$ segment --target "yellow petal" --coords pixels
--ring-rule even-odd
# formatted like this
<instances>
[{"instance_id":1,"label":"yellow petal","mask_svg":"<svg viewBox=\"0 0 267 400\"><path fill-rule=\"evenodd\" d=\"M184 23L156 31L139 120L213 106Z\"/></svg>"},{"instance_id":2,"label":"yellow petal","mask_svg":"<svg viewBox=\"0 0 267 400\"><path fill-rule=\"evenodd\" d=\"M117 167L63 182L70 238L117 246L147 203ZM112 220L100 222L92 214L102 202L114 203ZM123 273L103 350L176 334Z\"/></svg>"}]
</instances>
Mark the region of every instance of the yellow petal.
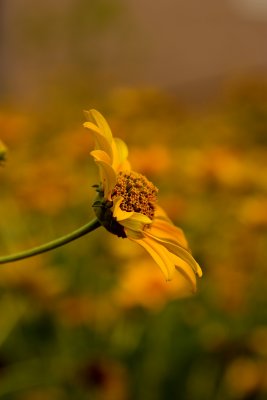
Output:
<instances>
[{"instance_id":1,"label":"yellow petal","mask_svg":"<svg viewBox=\"0 0 267 400\"><path fill-rule=\"evenodd\" d=\"M129 218L122 221L121 220L121 225L122 225L127 229L138 232L143 231L144 226L150 224L151 224L152 220L148 217L140 213L138 213L134 212L132 216Z\"/></svg>"},{"instance_id":2,"label":"yellow petal","mask_svg":"<svg viewBox=\"0 0 267 400\"><path fill-rule=\"evenodd\" d=\"M105 152L110 156L111 160L113 159L113 153L111 144L108 139L104 136L101 130L94 124L90 122L86 122L82 125L86 128L92 131L95 141L96 145L96 149L99 149Z\"/></svg>"},{"instance_id":3,"label":"yellow petal","mask_svg":"<svg viewBox=\"0 0 267 400\"><path fill-rule=\"evenodd\" d=\"M114 146L113 151L114 156L113 163L113 168L117 171L121 170L121 167L126 160L127 160L128 154L128 149L126 144L122 140L118 138L114 138L113 145Z\"/></svg>"},{"instance_id":4,"label":"yellow petal","mask_svg":"<svg viewBox=\"0 0 267 400\"><path fill-rule=\"evenodd\" d=\"M93 157L95 161L102 161L106 163L107 164L111 165L111 161L109 155L105 152L101 150L94 150L90 152L90 153Z\"/></svg>"},{"instance_id":5,"label":"yellow petal","mask_svg":"<svg viewBox=\"0 0 267 400\"><path fill-rule=\"evenodd\" d=\"M148 238L143 238L138 240L129 238L132 240L142 246L152 257L158 265L163 273L167 281L172 279L174 271L175 271L175 265L166 248L153 240L154 239Z\"/></svg>"},{"instance_id":6,"label":"yellow petal","mask_svg":"<svg viewBox=\"0 0 267 400\"><path fill-rule=\"evenodd\" d=\"M149 231L152 235L165 240L170 240L177 243L182 245L183 247L188 248L188 243L182 230L166 220L155 218L152 225L151 226Z\"/></svg>"},{"instance_id":7,"label":"yellow petal","mask_svg":"<svg viewBox=\"0 0 267 400\"><path fill-rule=\"evenodd\" d=\"M111 193L116 183L116 175L113 169L110 165L103 161L100 160L95 163L99 166L101 179L104 191L104 197L107 199L111 200Z\"/></svg>"},{"instance_id":8,"label":"yellow petal","mask_svg":"<svg viewBox=\"0 0 267 400\"><path fill-rule=\"evenodd\" d=\"M96 123L100 130L103 135L104 136L105 136L111 145L113 138L111 130L107 122L100 112L96 111L98 110L91 109L90 111L86 113L86 116L91 120L93 119Z\"/></svg>"},{"instance_id":9,"label":"yellow petal","mask_svg":"<svg viewBox=\"0 0 267 400\"><path fill-rule=\"evenodd\" d=\"M170 220L166 213L163 209L163 208L158 205L157 204L155 211L155 218L165 219L166 220L170 221Z\"/></svg>"},{"instance_id":10,"label":"yellow petal","mask_svg":"<svg viewBox=\"0 0 267 400\"><path fill-rule=\"evenodd\" d=\"M84 127L89 129L98 134L98 135L102 134L100 135L104 136L101 131L99 127L94 123L90 121L87 121L83 123L83 125Z\"/></svg>"},{"instance_id":11,"label":"yellow petal","mask_svg":"<svg viewBox=\"0 0 267 400\"><path fill-rule=\"evenodd\" d=\"M117 221L120 222L123 220L130 218L134 213L132 210L132 212L128 212L121 209L120 206L123 201L123 197L118 197L114 199L113 204L113 217L116 218Z\"/></svg>"},{"instance_id":12,"label":"yellow petal","mask_svg":"<svg viewBox=\"0 0 267 400\"><path fill-rule=\"evenodd\" d=\"M126 233L127 238L132 239L136 239L136 240L144 238L144 236L141 230L134 230L127 228L125 233ZM121 225L123 225L122 223Z\"/></svg>"},{"instance_id":13,"label":"yellow petal","mask_svg":"<svg viewBox=\"0 0 267 400\"><path fill-rule=\"evenodd\" d=\"M156 241L160 243L168 250L187 263L188 263L195 273L196 274L200 277L202 276L202 271L200 267L188 250L182 246L177 243L171 242L170 240L166 240L156 237L152 235L146 230L145 229L144 234L144 235L152 238Z\"/></svg>"},{"instance_id":14,"label":"yellow petal","mask_svg":"<svg viewBox=\"0 0 267 400\"><path fill-rule=\"evenodd\" d=\"M129 161L127 160L126 159L123 163L122 162L118 168L118 173L119 171L130 172L132 168L131 169L131 165Z\"/></svg>"},{"instance_id":15,"label":"yellow petal","mask_svg":"<svg viewBox=\"0 0 267 400\"><path fill-rule=\"evenodd\" d=\"M181 246L169 242L165 242L165 246L168 250L174 254L189 265L198 277L202 277L202 271L199 265L195 260L189 251Z\"/></svg>"},{"instance_id":16,"label":"yellow petal","mask_svg":"<svg viewBox=\"0 0 267 400\"><path fill-rule=\"evenodd\" d=\"M160 230L165 233L164 237L168 237L173 240L178 240L183 246L187 248L188 247L188 243L184 234L181 228L175 226L164 210L158 205L157 205L155 210L154 221L153 225L159 230ZM158 232L159 233L159 237L163 237L164 236Z\"/></svg>"},{"instance_id":17,"label":"yellow petal","mask_svg":"<svg viewBox=\"0 0 267 400\"><path fill-rule=\"evenodd\" d=\"M172 258L175 265L176 270L181 274L182 274L185 279L189 281L194 293L196 290L196 275L192 269L189 265L189 264L185 262L178 257L173 254L169 253Z\"/></svg>"}]
</instances>

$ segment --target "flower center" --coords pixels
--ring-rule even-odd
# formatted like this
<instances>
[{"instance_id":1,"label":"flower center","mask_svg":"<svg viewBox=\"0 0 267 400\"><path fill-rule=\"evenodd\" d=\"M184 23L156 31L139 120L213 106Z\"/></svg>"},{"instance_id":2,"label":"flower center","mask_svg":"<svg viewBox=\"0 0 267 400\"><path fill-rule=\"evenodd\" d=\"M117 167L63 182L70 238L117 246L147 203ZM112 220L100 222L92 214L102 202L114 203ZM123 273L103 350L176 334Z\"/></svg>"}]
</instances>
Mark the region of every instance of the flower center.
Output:
<instances>
[{"instance_id":1,"label":"flower center","mask_svg":"<svg viewBox=\"0 0 267 400\"><path fill-rule=\"evenodd\" d=\"M158 189L144 176L138 173L132 171L128 173L120 172L117 176L117 181L111 195L112 200L118 197L122 197L123 200L120 207L123 211L132 212L132 211L143 214L147 216L151 219L153 219L155 210L155 206L157 201L157 195Z\"/></svg>"}]
</instances>

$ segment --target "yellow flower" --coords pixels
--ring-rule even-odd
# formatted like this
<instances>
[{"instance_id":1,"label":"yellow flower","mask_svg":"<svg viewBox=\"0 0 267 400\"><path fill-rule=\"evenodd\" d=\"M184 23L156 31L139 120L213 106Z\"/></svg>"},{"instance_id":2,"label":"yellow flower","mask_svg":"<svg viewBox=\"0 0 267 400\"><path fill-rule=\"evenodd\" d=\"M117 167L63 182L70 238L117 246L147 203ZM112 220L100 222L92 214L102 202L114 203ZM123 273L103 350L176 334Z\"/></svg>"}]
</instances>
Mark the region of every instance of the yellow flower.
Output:
<instances>
[{"instance_id":1,"label":"yellow flower","mask_svg":"<svg viewBox=\"0 0 267 400\"><path fill-rule=\"evenodd\" d=\"M88 128L94 136L96 147L91 153L99 168L101 184L95 186L98 193L97 198L93 205L97 217L102 225L110 232L120 237L129 239L141 245L153 258L159 266L167 280L171 280L173 275L176 270L191 283L194 292L196 288L196 276L202 276L202 270L189 251L187 241L182 230L174 225L157 203L157 195L158 189L144 176L131 170L131 166L127 159L128 151L126 144L118 138L114 138L108 124L102 115L95 109L85 113L88 121L84 123L84 127Z\"/></svg>"},{"instance_id":2,"label":"yellow flower","mask_svg":"<svg viewBox=\"0 0 267 400\"><path fill-rule=\"evenodd\" d=\"M6 155L7 151L6 147L2 141L0 139L0 166L2 162L6 160Z\"/></svg>"}]
</instances>

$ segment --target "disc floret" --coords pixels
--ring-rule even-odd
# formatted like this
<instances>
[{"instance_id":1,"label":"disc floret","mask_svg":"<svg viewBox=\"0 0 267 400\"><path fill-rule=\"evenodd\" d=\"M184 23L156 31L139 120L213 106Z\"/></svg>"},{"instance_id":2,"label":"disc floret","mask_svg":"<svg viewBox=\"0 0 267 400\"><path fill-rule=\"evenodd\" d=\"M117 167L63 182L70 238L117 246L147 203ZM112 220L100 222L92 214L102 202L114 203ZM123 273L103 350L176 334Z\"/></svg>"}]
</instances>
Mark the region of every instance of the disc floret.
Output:
<instances>
[{"instance_id":1,"label":"disc floret","mask_svg":"<svg viewBox=\"0 0 267 400\"><path fill-rule=\"evenodd\" d=\"M154 216L157 200L157 194L158 190L146 177L141 174L137 173L133 171L129 172L124 172L120 171L117 176L117 181L115 186L111 194L111 198L113 201L118 197L122 197L123 201L121 202L120 207L123 211L130 212L135 211L133 212L139 213L145 215L152 220Z\"/></svg>"}]
</instances>

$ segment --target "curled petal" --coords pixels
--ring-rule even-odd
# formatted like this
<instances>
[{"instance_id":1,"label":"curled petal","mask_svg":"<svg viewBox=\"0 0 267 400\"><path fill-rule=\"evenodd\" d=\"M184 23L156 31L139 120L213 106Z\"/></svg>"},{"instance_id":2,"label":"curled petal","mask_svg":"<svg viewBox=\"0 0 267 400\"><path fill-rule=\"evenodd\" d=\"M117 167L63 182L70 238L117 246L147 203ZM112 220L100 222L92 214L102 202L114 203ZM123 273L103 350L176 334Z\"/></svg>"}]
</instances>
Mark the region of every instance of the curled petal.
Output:
<instances>
[{"instance_id":1,"label":"curled petal","mask_svg":"<svg viewBox=\"0 0 267 400\"><path fill-rule=\"evenodd\" d=\"M91 130L95 140L96 146L96 150L101 150L107 153L110 158L111 165L116 173L120 171L130 171L131 169L130 165L127 159L128 155L128 150L127 146L121 139L117 138L113 138L111 130L108 124L105 119L98 111L94 110L86 111L85 110L85 114L88 120L88 121L84 123L84 127Z\"/></svg>"},{"instance_id":2,"label":"curled petal","mask_svg":"<svg viewBox=\"0 0 267 400\"><path fill-rule=\"evenodd\" d=\"M94 124L90 122L86 122L82 125L86 128L91 130L93 134L95 141L96 145L96 149L97 149L101 150L107 153L111 159L112 161L113 157L113 153L111 143L103 134L101 130Z\"/></svg>"},{"instance_id":3,"label":"curled petal","mask_svg":"<svg viewBox=\"0 0 267 400\"><path fill-rule=\"evenodd\" d=\"M158 265L163 273L167 281L171 280L173 276L173 274L175 270L175 265L172 259L169 254L168 250L163 246L157 243L152 239L147 237L140 239L130 239L134 241L143 247L152 257Z\"/></svg>"},{"instance_id":4,"label":"curled petal","mask_svg":"<svg viewBox=\"0 0 267 400\"><path fill-rule=\"evenodd\" d=\"M102 161L107 164L110 165L111 165L111 160L108 154L105 152L101 150L94 150L90 152L90 153L93 157L96 162L98 161Z\"/></svg>"},{"instance_id":5,"label":"curled petal","mask_svg":"<svg viewBox=\"0 0 267 400\"><path fill-rule=\"evenodd\" d=\"M89 111L85 111L85 114L89 121L93 120L94 121L95 121L99 129L99 130L102 134L109 142L111 145L113 138L111 130L106 120L105 119L97 110L92 109Z\"/></svg>"},{"instance_id":6,"label":"curled petal","mask_svg":"<svg viewBox=\"0 0 267 400\"><path fill-rule=\"evenodd\" d=\"M121 209L120 206L124 199L122 197L118 197L114 199L113 204L113 217L116 218L117 221L121 223L121 221L125 220L131 217L134 213L132 210L132 212L128 212Z\"/></svg>"},{"instance_id":7,"label":"curled petal","mask_svg":"<svg viewBox=\"0 0 267 400\"><path fill-rule=\"evenodd\" d=\"M126 233L128 238L139 239L143 237L143 230L145 225L151 224L152 220L148 217L142 214L134 212L135 211L128 212L121 209L120 206L124 199L121 197L116 197L113 202L113 217L126 229Z\"/></svg>"},{"instance_id":8,"label":"curled petal","mask_svg":"<svg viewBox=\"0 0 267 400\"><path fill-rule=\"evenodd\" d=\"M148 217L145 215L138 213L134 212L132 216L130 216L130 218L120 221L121 225L123 225L128 231L128 229L132 231L138 232L142 232L144 228L144 226L152 223L152 220Z\"/></svg>"},{"instance_id":9,"label":"curled petal","mask_svg":"<svg viewBox=\"0 0 267 400\"><path fill-rule=\"evenodd\" d=\"M101 131L99 127L94 123L90 121L86 121L88 122L84 122L83 125L86 128L92 130L95 134L104 136Z\"/></svg>"},{"instance_id":10,"label":"curled petal","mask_svg":"<svg viewBox=\"0 0 267 400\"><path fill-rule=\"evenodd\" d=\"M134 239L136 240L144 238L144 235L143 235L141 230L135 230L128 228L127 227L125 234L126 232L126 237L130 239Z\"/></svg>"}]
</instances>

